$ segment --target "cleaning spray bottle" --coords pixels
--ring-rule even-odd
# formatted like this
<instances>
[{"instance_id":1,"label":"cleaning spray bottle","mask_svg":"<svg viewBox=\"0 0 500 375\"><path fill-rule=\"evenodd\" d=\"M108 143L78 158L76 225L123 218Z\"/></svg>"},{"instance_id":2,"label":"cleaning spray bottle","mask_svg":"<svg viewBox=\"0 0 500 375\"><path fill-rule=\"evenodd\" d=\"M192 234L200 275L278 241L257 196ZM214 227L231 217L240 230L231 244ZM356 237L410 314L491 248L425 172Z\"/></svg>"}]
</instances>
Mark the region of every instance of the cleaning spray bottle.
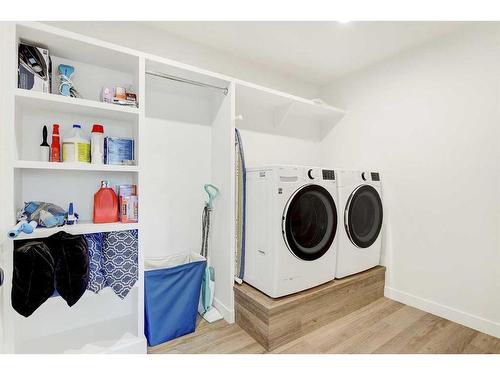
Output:
<instances>
[{"instance_id":1,"label":"cleaning spray bottle","mask_svg":"<svg viewBox=\"0 0 500 375\"><path fill-rule=\"evenodd\" d=\"M61 153L59 129L59 125L57 124L53 124L52 139L51 149L50 160L52 162L60 162L61 160Z\"/></svg>"}]
</instances>

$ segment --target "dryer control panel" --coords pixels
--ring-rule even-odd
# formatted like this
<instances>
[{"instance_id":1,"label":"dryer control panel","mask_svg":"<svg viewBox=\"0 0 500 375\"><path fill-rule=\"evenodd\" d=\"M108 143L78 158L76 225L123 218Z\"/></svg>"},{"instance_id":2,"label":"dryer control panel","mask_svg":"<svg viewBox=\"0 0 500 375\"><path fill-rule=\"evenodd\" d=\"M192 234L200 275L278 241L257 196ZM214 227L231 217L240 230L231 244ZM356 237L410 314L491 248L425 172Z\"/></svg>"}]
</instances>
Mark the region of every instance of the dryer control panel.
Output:
<instances>
[{"instance_id":1,"label":"dryer control panel","mask_svg":"<svg viewBox=\"0 0 500 375\"><path fill-rule=\"evenodd\" d=\"M378 172L362 172L361 175L362 180L365 181L370 181L379 182L380 180L380 176Z\"/></svg>"},{"instance_id":2,"label":"dryer control panel","mask_svg":"<svg viewBox=\"0 0 500 375\"><path fill-rule=\"evenodd\" d=\"M322 170L323 180L335 180L335 171L333 170Z\"/></svg>"}]
</instances>

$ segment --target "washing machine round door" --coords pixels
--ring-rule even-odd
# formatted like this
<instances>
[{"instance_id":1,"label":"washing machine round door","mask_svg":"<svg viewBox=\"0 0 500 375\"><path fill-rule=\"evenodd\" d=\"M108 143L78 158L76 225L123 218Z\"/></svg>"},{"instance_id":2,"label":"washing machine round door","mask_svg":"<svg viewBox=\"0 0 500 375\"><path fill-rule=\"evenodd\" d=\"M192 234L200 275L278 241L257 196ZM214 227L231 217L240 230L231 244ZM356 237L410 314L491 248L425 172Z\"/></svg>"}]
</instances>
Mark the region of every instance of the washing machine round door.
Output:
<instances>
[{"instance_id":1,"label":"washing machine round door","mask_svg":"<svg viewBox=\"0 0 500 375\"><path fill-rule=\"evenodd\" d=\"M353 191L348 200L345 211L345 227L348 237L354 245L360 248L365 248L369 247L377 240L382 226L383 214L382 202L379 194L374 187L367 185L361 185Z\"/></svg>"},{"instance_id":2,"label":"washing machine round door","mask_svg":"<svg viewBox=\"0 0 500 375\"><path fill-rule=\"evenodd\" d=\"M332 244L336 235L337 225L337 209L334 201L330 193L324 188L318 185L306 185L295 192L289 200L285 208L282 226L284 239L290 251L297 257L303 260L312 261L320 258L328 251Z\"/></svg>"}]
</instances>

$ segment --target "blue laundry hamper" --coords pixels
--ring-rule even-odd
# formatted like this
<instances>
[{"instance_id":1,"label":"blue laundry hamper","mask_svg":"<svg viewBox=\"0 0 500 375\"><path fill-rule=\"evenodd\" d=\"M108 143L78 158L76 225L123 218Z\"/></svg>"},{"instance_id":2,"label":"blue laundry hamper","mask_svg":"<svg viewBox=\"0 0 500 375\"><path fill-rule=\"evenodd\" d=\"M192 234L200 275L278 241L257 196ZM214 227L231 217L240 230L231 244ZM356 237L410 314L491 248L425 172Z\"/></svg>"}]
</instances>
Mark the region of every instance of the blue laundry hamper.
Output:
<instances>
[{"instance_id":1,"label":"blue laundry hamper","mask_svg":"<svg viewBox=\"0 0 500 375\"><path fill-rule=\"evenodd\" d=\"M194 332L195 328L203 273L206 266L206 259L198 254L192 253L160 258L145 259L145 334L149 346L157 345L189 333Z\"/></svg>"}]
</instances>

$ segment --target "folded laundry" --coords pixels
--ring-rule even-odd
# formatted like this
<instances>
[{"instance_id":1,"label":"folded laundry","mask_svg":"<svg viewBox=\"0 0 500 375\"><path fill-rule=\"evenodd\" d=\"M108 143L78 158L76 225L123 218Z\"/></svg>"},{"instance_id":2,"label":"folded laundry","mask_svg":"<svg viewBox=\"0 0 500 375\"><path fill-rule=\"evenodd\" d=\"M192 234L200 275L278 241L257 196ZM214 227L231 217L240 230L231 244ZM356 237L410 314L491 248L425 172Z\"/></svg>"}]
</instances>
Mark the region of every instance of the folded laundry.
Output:
<instances>
[{"instance_id":1,"label":"folded laundry","mask_svg":"<svg viewBox=\"0 0 500 375\"><path fill-rule=\"evenodd\" d=\"M30 202L26 202L24 208L17 213L18 220L25 219L29 222L30 221L35 221L39 226L44 227L52 227L61 226L65 223L66 211L60 207L52 203L31 201Z\"/></svg>"},{"instance_id":2,"label":"folded laundry","mask_svg":"<svg viewBox=\"0 0 500 375\"><path fill-rule=\"evenodd\" d=\"M95 293L97 293L106 287L106 283L102 266L102 254L104 237L104 233L94 233L90 234L85 234L84 236L87 242L89 253L89 282L87 286L87 289Z\"/></svg>"},{"instance_id":3,"label":"folded laundry","mask_svg":"<svg viewBox=\"0 0 500 375\"><path fill-rule=\"evenodd\" d=\"M138 278L138 230L121 231L106 233L104 237L103 250L103 271L106 282L121 299L125 298L137 280Z\"/></svg>"},{"instance_id":4,"label":"folded laundry","mask_svg":"<svg viewBox=\"0 0 500 375\"><path fill-rule=\"evenodd\" d=\"M44 242L28 240L29 241L17 241L14 249L13 258L14 267L13 272L11 299L13 309L23 316L28 317L52 295L54 291L54 280L55 262L50 250Z\"/></svg>"},{"instance_id":5,"label":"folded laundry","mask_svg":"<svg viewBox=\"0 0 500 375\"><path fill-rule=\"evenodd\" d=\"M87 242L82 235L72 235L61 231L47 238L46 241L50 249L55 261L55 287L62 298L66 301L69 306L73 306L85 292L89 279L89 262Z\"/></svg>"}]
</instances>

